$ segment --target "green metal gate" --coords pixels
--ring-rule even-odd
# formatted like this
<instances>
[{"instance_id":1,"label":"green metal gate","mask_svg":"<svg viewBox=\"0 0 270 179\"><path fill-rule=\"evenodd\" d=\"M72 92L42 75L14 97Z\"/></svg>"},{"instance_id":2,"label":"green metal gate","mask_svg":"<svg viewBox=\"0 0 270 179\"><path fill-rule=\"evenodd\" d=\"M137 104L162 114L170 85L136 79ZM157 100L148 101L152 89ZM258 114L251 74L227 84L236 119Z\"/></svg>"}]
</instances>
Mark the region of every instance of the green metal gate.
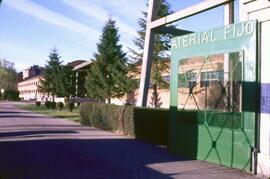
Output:
<instances>
[{"instance_id":1,"label":"green metal gate","mask_svg":"<svg viewBox=\"0 0 270 179\"><path fill-rule=\"evenodd\" d=\"M255 145L256 135L257 93L257 72L258 67L257 60L257 21L248 21L202 32L176 37L172 39L171 78L171 87L170 108L171 114L169 125L169 150L175 154L212 162L240 169L251 170L253 160L252 151Z\"/></svg>"}]
</instances>

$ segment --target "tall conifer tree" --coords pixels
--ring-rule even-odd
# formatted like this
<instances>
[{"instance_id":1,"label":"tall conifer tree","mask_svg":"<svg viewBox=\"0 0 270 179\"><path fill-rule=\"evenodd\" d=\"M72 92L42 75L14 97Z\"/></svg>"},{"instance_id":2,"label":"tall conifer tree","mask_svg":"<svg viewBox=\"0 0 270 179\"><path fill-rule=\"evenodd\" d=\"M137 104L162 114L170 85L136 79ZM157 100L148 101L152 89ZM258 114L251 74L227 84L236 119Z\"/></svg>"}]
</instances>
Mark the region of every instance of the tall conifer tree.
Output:
<instances>
[{"instance_id":1,"label":"tall conifer tree","mask_svg":"<svg viewBox=\"0 0 270 179\"><path fill-rule=\"evenodd\" d=\"M104 26L100 40L100 41L97 45L97 53L94 54L94 59L86 78L86 86L88 97L98 99L102 101L107 100L109 104L112 97L121 97L128 92L131 88L132 84L132 80L128 78L127 59L125 54L122 49L122 45L119 44L120 37L118 33L118 28L116 28L115 23L110 17Z\"/></svg>"},{"instance_id":2,"label":"tall conifer tree","mask_svg":"<svg viewBox=\"0 0 270 179\"><path fill-rule=\"evenodd\" d=\"M167 61L168 57L168 53L167 53L170 47L170 41L171 35L157 34L156 33L154 39L155 43L153 53L151 73L151 83L150 87L151 87L153 91L151 99L152 99L151 104L151 105L155 107L159 107L162 103L158 100L160 100L158 92L158 88L163 88L168 87L168 82L164 80L162 76L162 72L166 72L169 68L169 65ZM143 17L139 19L138 23L140 27L137 38L135 38L134 43L137 47L139 51L132 49L130 49L131 51L134 55L133 57L136 62L136 63L141 64L142 62L143 52L145 39L147 12L143 12ZM159 18L167 15L171 13L170 6L166 0L158 0L158 5L157 18Z\"/></svg>"},{"instance_id":3,"label":"tall conifer tree","mask_svg":"<svg viewBox=\"0 0 270 179\"><path fill-rule=\"evenodd\" d=\"M76 86L76 79L75 72L72 71L72 67L68 65L61 65L60 72L55 78L57 78L59 82L57 84L57 91L56 93L58 97L66 97L68 98L72 96L75 96Z\"/></svg>"},{"instance_id":4,"label":"tall conifer tree","mask_svg":"<svg viewBox=\"0 0 270 179\"><path fill-rule=\"evenodd\" d=\"M61 56L59 54L57 49L55 48L50 52L49 59L45 67L43 78L41 81L40 85L38 86L39 90L43 92L43 93L47 93L48 95L52 95L54 102L55 95L57 95L57 93L59 82L61 82L59 79L59 74L61 74L61 64L62 62L60 60Z\"/></svg>"}]
</instances>

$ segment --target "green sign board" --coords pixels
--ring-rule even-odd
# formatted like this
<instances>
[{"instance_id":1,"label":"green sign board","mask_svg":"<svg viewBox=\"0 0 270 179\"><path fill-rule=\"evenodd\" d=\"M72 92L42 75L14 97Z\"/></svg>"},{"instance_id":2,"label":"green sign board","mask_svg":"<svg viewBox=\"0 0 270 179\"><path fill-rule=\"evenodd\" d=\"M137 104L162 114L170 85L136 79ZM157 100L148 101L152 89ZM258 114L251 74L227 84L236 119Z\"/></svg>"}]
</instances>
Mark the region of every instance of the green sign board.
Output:
<instances>
[{"instance_id":1,"label":"green sign board","mask_svg":"<svg viewBox=\"0 0 270 179\"><path fill-rule=\"evenodd\" d=\"M171 81L170 85L171 93L170 106L177 107L177 94L178 86L177 88L178 80L179 62L184 59L187 58L199 56L207 56L216 54L238 52L244 52L244 64L245 68L243 76L244 76L244 81L255 82L256 80L256 71L257 39L257 21L248 21L245 22L234 24L223 27L210 30L202 32L193 33L186 35L173 38L171 43L172 45L171 68Z\"/></svg>"},{"instance_id":2,"label":"green sign board","mask_svg":"<svg viewBox=\"0 0 270 179\"><path fill-rule=\"evenodd\" d=\"M182 36L173 38L172 41L172 49L173 51L179 49L187 48L196 46L201 45L205 45L211 43L216 43L220 41L229 40L240 38L247 36L251 36L255 34L256 29L256 25L254 21L249 21L244 23L229 25L222 28L214 29L207 31L204 32L194 33Z\"/></svg>"},{"instance_id":3,"label":"green sign board","mask_svg":"<svg viewBox=\"0 0 270 179\"><path fill-rule=\"evenodd\" d=\"M201 32L193 33L173 38L171 42L172 46L171 67L170 96L170 111L171 113L169 123L169 143L168 147L171 152L179 155L208 161L236 168L251 170L252 162L252 150L255 146L255 135L258 100L258 92L257 88L258 78L257 45L257 38L258 30L257 21L253 20L229 25L222 27ZM216 98L210 102L221 101L226 107L221 106L218 104L211 108L211 104L207 103L208 98L218 93L214 90L209 94L211 88L216 84L220 92L220 98ZM186 95L181 93L187 93L186 96L190 96L195 102L197 108L193 108L184 98ZM204 103L200 104L201 97L195 96L201 91L203 91ZM237 103L234 108L228 107L227 103ZM192 66L198 66L201 61L201 68ZM211 67L219 69L212 71ZM185 106L191 107L186 110ZM225 61L227 57L230 62ZM236 94L233 90L237 90Z\"/></svg>"}]
</instances>

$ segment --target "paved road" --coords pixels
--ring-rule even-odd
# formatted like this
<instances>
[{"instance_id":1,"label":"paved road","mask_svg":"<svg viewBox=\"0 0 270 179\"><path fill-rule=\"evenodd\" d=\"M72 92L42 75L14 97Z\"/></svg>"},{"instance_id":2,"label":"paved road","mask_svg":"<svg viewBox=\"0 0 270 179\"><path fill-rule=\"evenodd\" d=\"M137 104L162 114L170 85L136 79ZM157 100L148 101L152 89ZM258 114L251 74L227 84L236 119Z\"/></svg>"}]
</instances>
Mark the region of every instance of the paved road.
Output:
<instances>
[{"instance_id":1,"label":"paved road","mask_svg":"<svg viewBox=\"0 0 270 179\"><path fill-rule=\"evenodd\" d=\"M86 178L97 179L108 179L112 178L121 179L145 178L149 179L166 178L180 178L187 179L192 178L196 179L225 178L231 179L236 178L259 178L249 174L233 169L223 167L205 162L192 160L188 160L170 155L166 150L130 138L88 127L82 126L77 123L61 119L57 119L49 118L43 115L33 113L15 108L13 103L3 102L0 105L0 178L23 179L82 179Z\"/></svg>"}]
</instances>

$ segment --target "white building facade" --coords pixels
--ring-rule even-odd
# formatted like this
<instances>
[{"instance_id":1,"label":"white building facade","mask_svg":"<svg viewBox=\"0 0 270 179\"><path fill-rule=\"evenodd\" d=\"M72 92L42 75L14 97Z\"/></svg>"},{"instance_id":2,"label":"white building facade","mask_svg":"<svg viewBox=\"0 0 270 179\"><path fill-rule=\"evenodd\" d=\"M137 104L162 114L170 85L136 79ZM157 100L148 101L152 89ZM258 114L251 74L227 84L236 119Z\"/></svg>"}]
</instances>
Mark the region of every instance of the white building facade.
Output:
<instances>
[{"instance_id":1,"label":"white building facade","mask_svg":"<svg viewBox=\"0 0 270 179\"><path fill-rule=\"evenodd\" d=\"M38 75L31 77L24 80L18 83L18 91L20 92L20 96L19 97L23 100L30 100L41 101L45 101L46 99L46 95L42 93L38 90L38 85L40 85L40 81L41 81L42 77L41 75Z\"/></svg>"}]
</instances>

